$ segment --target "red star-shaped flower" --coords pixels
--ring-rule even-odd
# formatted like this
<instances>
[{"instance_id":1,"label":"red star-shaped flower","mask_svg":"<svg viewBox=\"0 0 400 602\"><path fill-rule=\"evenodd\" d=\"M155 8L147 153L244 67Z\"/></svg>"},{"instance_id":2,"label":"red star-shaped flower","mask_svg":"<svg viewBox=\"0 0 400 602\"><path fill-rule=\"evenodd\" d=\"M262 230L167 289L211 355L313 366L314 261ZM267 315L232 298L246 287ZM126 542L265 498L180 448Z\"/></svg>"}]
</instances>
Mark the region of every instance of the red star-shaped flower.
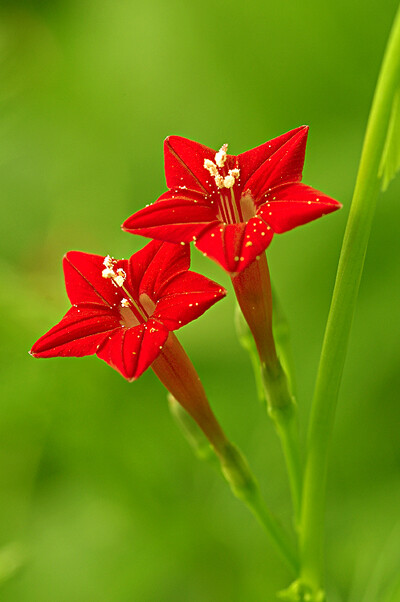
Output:
<instances>
[{"instance_id":1,"label":"red star-shaped flower","mask_svg":"<svg viewBox=\"0 0 400 602\"><path fill-rule=\"evenodd\" d=\"M160 354L170 331L174 331L199 316L218 300L225 296L226 291L217 284L201 275L190 271L190 251L188 245L182 246L152 241L128 260L115 260L111 258L79 252L68 252L63 261L66 288L72 307L60 322L36 342L30 353L35 357L73 356L78 357L95 354L121 373L127 379L134 380L144 372Z\"/></svg>"},{"instance_id":2,"label":"red star-shaped flower","mask_svg":"<svg viewBox=\"0 0 400 602\"><path fill-rule=\"evenodd\" d=\"M169 191L164 194L153 204L139 211L125 221L122 228L128 232L175 243L194 241L197 247L231 273L240 272L256 259L269 245L275 233L282 233L340 208L341 204L321 192L301 183L308 127L302 126L237 156L227 155L227 144L217 152L196 142L177 136L168 136L164 145L166 178Z\"/></svg>"}]
</instances>

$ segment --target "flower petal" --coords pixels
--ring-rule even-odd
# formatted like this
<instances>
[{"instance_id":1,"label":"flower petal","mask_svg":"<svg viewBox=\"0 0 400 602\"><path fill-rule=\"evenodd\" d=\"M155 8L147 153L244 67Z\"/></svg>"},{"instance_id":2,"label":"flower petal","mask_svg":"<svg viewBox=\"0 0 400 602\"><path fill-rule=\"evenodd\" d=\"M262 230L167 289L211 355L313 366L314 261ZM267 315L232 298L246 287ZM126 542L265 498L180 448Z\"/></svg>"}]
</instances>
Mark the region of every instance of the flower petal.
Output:
<instances>
[{"instance_id":1,"label":"flower petal","mask_svg":"<svg viewBox=\"0 0 400 602\"><path fill-rule=\"evenodd\" d=\"M201 275L194 272L188 271L177 276L163 289L163 296L159 300L153 315L153 318L160 320L170 331L175 330L200 316L211 306L226 295L225 289L211 280Z\"/></svg>"},{"instance_id":2,"label":"flower petal","mask_svg":"<svg viewBox=\"0 0 400 602\"><path fill-rule=\"evenodd\" d=\"M85 303L94 303L104 305L110 307L114 306L122 297L120 290L112 284L111 279L106 279L101 276L104 269L104 256L95 255L76 251L71 251L64 256L63 265L67 294L72 304ZM127 263L124 259L117 262L116 267L126 269Z\"/></svg>"},{"instance_id":3,"label":"flower petal","mask_svg":"<svg viewBox=\"0 0 400 602\"><path fill-rule=\"evenodd\" d=\"M215 182L208 172L204 167L204 160L208 159L214 162L215 156L215 151L201 144L179 136L169 136L164 143L164 154L166 179L168 188L172 188L185 186L189 189L204 193L214 190L215 186Z\"/></svg>"},{"instance_id":4,"label":"flower petal","mask_svg":"<svg viewBox=\"0 0 400 602\"><path fill-rule=\"evenodd\" d=\"M253 198L256 202L260 200L264 194L274 187L282 184L299 182L301 179L305 155L305 151L308 133L308 127L304 126L291 131L287 134L269 142L272 152L249 177L245 184L242 181L243 191L249 190ZM243 170L242 163L246 158L240 155L241 174ZM277 141L280 141L279 146L277 146Z\"/></svg>"},{"instance_id":5,"label":"flower petal","mask_svg":"<svg viewBox=\"0 0 400 602\"><path fill-rule=\"evenodd\" d=\"M165 243L158 241L152 241L132 257L129 263L131 273L133 273L138 282L138 292L139 296L144 293L156 302L161 295L164 288L173 279L178 275L188 270L190 266L190 250L189 245L180 245L169 243Z\"/></svg>"},{"instance_id":6,"label":"flower petal","mask_svg":"<svg viewBox=\"0 0 400 602\"><path fill-rule=\"evenodd\" d=\"M157 202L139 211L127 219L122 226L124 231L174 243L189 242L200 233L209 222L216 220L216 212L200 194L188 192L177 194L173 191L163 194Z\"/></svg>"},{"instance_id":7,"label":"flower petal","mask_svg":"<svg viewBox=\"0 0 400 602\"><path fill-rule=\"evenodd\" d=\"M129 380L133 380L139 377L151 364L159 354L168 336L169 331L160 323L152 319L145 324L141 324L132 328L122 328L110 335L98 350L97 355Z\"/></svg>"},{"instance_id":8,"label":"flower petal","mask_svg":"<svg viewBox=\"0 0 400 602\"><path fill-rule=\"evenodd\" d=\"M315 189L300 183L280 187L271 192L266 198L266 202L261 206L257 213L265 222L271 226L274 232L279 233L283 233L341 208L341 204L335 200Z\"/></svg>"},{"instance_id":9,"label":"flower petal","mask_svg":"<svg viewBox=\"0 0 400 602\"><path fill-rule=\"evenodd\" d=\"M238 155L238 159L240 171L240 178L243 189L246 185L249 179L265 161L267 161L275 152L300 131L309 128L306 126L301 126L298 128L294 129L271 140L259 146Z\"/></svg>"},{"instance_id":10,"label":"flower petal","mask_svg":"<svg viewBox=\"0 0 400 602\"><path fill-rule=\"evenodd\" d=\"M47 358L45 357L68 356L79 357L95 354L99 346L104 340L110 332L114 332L116 329L120 328L120 324L116 316L108 309L90 306L87 307L81 306L79 307L72 307L66 314L61 321L44 335L34 344L30 353L35 357Z\"/></svg>"},{"instance_id":11,"label":"flower petal","mask_svg":"<svg viewBox=\"0 0 400 602\"><path fill-rule=\"evenodd\" d=\"M201 251L216 261L226 270L231 273L239 272L245 269L262 252L267 248L272 239L273 231L268 229L266 224L258 218L251 218L248 223L230 224L225 224L219 223L209 228L200 235L195 244Z\"/></svg>"}]
</instances>

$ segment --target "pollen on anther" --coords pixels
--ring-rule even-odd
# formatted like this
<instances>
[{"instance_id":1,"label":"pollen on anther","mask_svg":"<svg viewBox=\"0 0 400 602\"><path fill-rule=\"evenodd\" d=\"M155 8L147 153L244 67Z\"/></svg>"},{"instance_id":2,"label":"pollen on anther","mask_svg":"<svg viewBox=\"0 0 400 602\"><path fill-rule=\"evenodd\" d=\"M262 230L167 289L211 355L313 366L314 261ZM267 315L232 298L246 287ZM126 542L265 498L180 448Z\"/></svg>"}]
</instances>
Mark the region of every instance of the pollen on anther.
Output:
<instances>
[{"instance_id":1,"label":"pollen on anther","mask_svg":"<svg viewBox=\"0 0 400 602\"><path fill-rule=\"evenodd\" d=\"M112 270L116 262L110 255L107 255L104 259L103 264L105 267L111 270Z\"/></svg>"},{"instance_id":2,"label":"pollen on anther","mask_svg":"<svg viewBox=\"0 0 400 602\"><path fill-rule=\"evenodd\" d=\"M102 272L102 277L105 278L110 279L108 278L113 278L115 274L113 270L107 267Z\"/></svg>"},{"instance_id":3,"label":"pollen on anther","mask_svg":"<svg viewBox=\"0 0 400 602\"><path fill-rule=\"evenodd\" d=\"M254 244L250 241L248 241L247 243L246 241L245 247L250 247Z\"/></svg>"},{"instance_id":4,"label":"pollen on anther","mask_svg":"<svg viewBox=\"0 0 400 602\"><path fill-rule=\"evenodd\" d=\"M227 151L228 145L224 144L215 155L215 161L218 167L222 168L224 165L226 161L227 155Z\"/></svg>"},{"instance_id":5,"label":"pollen on anther","mask_svg":"<svg viewBox=\"0 0 400 602\"><path fill-rule=\"evenodd\" d=\"M225 188L232 188L235 183L235 179L234 176L230 175L227 175L223 180L223 184Z\"/></svg>"}]
</instances>

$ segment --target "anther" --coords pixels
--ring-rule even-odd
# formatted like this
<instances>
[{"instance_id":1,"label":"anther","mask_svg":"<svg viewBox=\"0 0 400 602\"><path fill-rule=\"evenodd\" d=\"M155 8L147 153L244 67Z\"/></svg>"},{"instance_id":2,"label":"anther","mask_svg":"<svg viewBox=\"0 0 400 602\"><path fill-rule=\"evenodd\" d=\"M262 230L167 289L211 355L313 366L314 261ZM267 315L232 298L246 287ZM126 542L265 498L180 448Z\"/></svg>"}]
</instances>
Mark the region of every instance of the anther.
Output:
<instances>
[{"instance_id":1,"label":"anther","mask_svg":"<svg viewBox=\"0 0 400 602\"><path fill-rule=\"evenodd\" d=\"M228 145L224 144L216 154L215 157L215 161L218 167L222 168L224 165L226 161L227 155L227 151Z\"/></svg>"},{"instance_id":2,"label":"anther","mask_svg":"<svg viewBox=\"0 0 400 602\"><path fill-rule=\"evenodd\" d=\"M230 175L227 175L223 180L223 186L226 188L232 188L235 183L235 179L234 176Z\"/></svg>"}]
</instances>

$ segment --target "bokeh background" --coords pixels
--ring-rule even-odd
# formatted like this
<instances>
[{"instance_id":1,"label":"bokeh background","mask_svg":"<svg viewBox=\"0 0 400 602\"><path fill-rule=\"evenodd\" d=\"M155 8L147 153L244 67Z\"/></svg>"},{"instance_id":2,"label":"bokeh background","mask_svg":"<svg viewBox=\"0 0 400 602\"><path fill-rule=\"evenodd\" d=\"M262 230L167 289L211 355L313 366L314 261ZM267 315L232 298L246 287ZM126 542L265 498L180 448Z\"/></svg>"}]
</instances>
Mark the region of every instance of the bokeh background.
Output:
<instances>
[{"instance_id":1,"label":"bokeh background","mask_svg":"<svg viewBox=\"0 0 400 602\"><path fill-rule=\"evenodd\" d=\"M216 470L196 458L169 415L165 392L151 371L131 385L97 358L34 360L27 353L34 341L57 321L68 308L61 267L62 255L72 249L126 258L146 242L119 230L122 220L164 191L162 140L169 134L180 134L216 148L228 141L231 154L242 152L305 122L311 126L303 180L343 202L343 211L274 239L268 253L273 281L290 322L303 438L339 251L352 194L367 117L388 33L396 10L397 0L304 2L139 0L2 0L0 8L1 355L0 410L0 600L7 602L255 602L275 600L275 592L289 584L289 577L255 520L232 496ZM365 268L344 377L331 456L327 521L327 565L330 602L400 601L394 578L400 562L399 339L399 260L400 184L397 180L379 202ZM215 411L229 436L243 449L260 480L263 493L283 521L290 521L288 491L279 444L256 395L250 363L233 330L234 297L225 273L194 250L192 267L228 287L230 295L179 335L200 374Z\"/></svg>"}]
</instances>

